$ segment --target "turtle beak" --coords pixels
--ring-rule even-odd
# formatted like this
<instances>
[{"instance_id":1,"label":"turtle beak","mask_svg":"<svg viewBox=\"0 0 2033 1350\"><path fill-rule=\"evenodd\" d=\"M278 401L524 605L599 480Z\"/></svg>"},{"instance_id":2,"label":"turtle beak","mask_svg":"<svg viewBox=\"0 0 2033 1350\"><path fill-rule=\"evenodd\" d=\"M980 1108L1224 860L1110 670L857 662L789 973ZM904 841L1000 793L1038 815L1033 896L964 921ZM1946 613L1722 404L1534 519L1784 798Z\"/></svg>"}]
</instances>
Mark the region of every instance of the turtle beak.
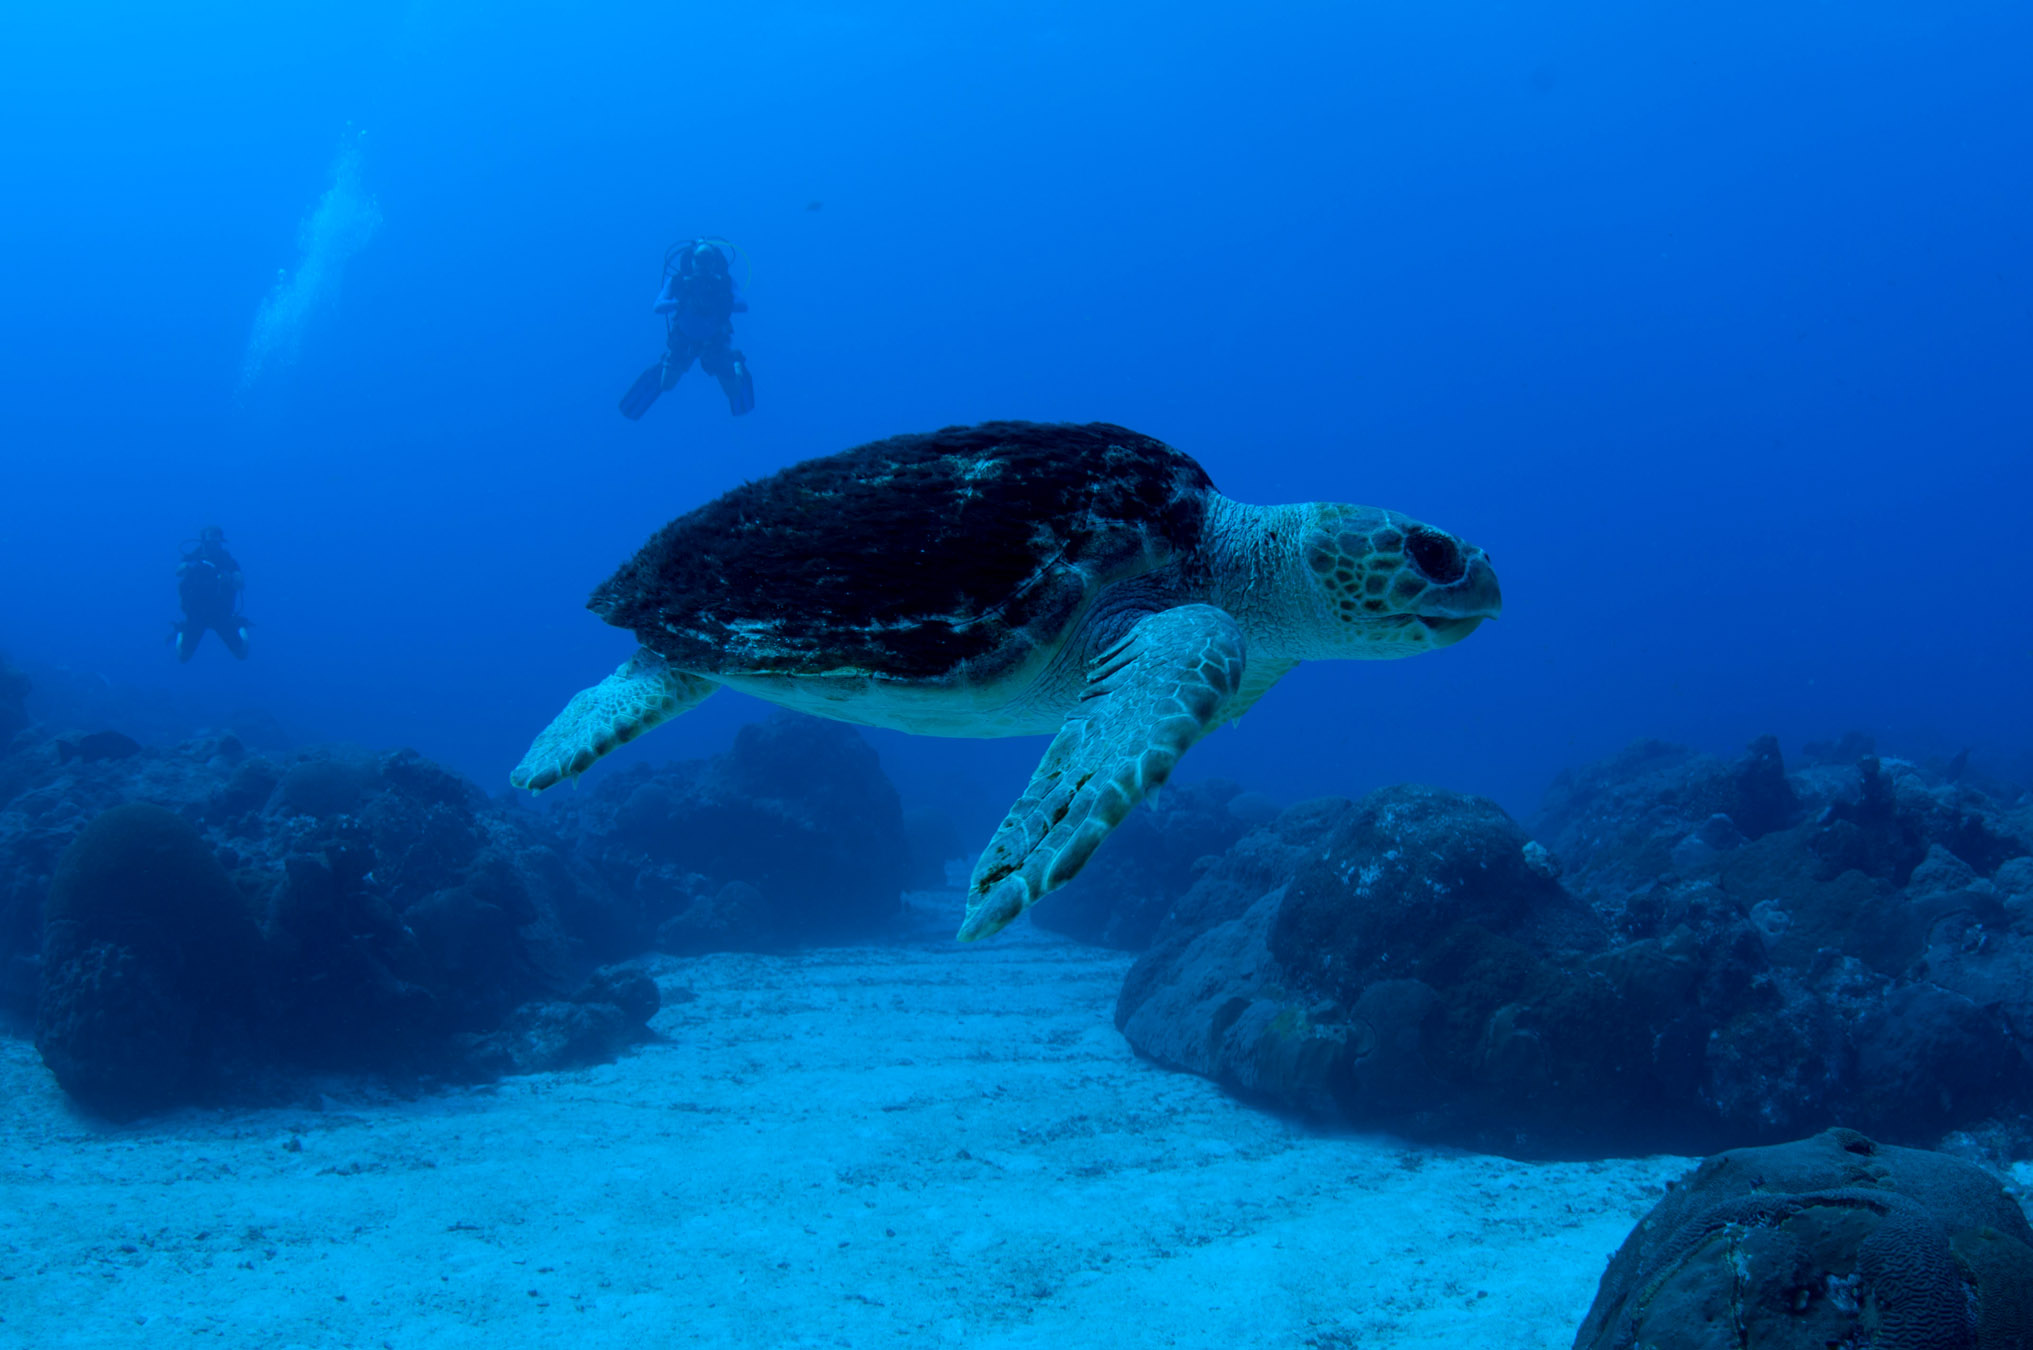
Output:
<instances>
[{"instance_id":1,"label":"turtle beak","mask_svg":"<svg viewBox=\"0 0 2033 1350\"><path fill-rule=\"evenodd\" d=\"M1449 585L1432 587L1419 600L1419 616L1439 635L1443 626L1432 621L1453 621L1463 625L1457 635L1446 640L1452 642L1466 636L1482 621L1499 617L1502 609L1501 589L1493 567L1482 550L1470 548L1464 561L1466 565L1461 577Z\"/></svg>"},{"instance_id":2,"label":"turtle beak","mask_svg":"<svg viewBox=\"0 0 2033 1350\"><path fill-rule=\"evenodd\" d=\"M1480 617L1456 618L1422 616L1417 620L1431 634L1432 644L1436 649L1453 645L1464 639L1476 630L1484 620Z\"/></svg>"}]
</instances>

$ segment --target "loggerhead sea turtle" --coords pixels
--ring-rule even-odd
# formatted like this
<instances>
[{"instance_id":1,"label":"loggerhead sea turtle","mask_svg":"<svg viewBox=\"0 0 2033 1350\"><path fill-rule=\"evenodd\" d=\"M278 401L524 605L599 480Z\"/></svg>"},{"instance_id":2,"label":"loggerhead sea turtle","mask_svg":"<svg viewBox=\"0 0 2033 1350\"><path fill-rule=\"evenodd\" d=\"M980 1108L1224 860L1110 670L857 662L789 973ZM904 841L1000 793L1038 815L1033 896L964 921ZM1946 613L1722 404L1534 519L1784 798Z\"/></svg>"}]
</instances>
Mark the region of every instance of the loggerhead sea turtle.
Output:
<instances>
[{"instance_id":1,"label":"loggerhead sea turtle","mask_svg":"<svg viewBox=\"0 0 2033 1350\"><path fill-rule=\"evenodd\" d=\"M1303 659L1395 659L1455 644L1500 610L1499 582L1483 551L1397 512L1340 503L1251 506L1222 497L1197 462L1162 442L1115 426L998 422L893 438L804 462L736 489L666 525L592 595L587 606L643 645L609 677L573 697L512 772L511 783L535 792L583 772L605 753L697 705L721 685L817 716L923 734L982 737L1056 733L1033 777L973 869L960 940L991 935L1078 872L1102 840L1206 732L1237 718Z\"/></svg>"}]
</instances>

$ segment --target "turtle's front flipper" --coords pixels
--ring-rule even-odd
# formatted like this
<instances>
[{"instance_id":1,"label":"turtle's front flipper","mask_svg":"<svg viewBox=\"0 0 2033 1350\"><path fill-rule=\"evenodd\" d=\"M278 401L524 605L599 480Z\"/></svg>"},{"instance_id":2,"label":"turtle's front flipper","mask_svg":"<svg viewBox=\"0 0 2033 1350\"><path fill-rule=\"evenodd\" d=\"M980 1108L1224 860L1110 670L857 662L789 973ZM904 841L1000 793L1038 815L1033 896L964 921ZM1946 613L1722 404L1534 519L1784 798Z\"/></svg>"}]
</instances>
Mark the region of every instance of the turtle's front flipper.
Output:
<instances>
[{"instance_id":1,"label":"turtle's front flipper","mask_svg":"<svg viewBox=\"0 0 2033 1350\"><path fill-rule=\"evenodd\" d=\"M1190 604L1151 615L1091 664L1084 700L1055 737L1030 782L974 869L960 941L971 941L999 931L1040 898L1073 878L1106 836L1142 798L1165 781L1181 756L1205 733L1230 717L1247 660L1245 638L1235 621L1221 608Z\"/></svg>"},{"instance_id":2,"label":"turtle's front flipper","mask_svg":"<svg viewBox=\"0 0 2033 1350\"><path fill-rule=\"evenodd\" d=\"M642 647L602 682L577 694L534 742L510 777L512 786L538 792L565 779L577 777L608 752L697 705L717 687L713 682L671 668L659 654Z\"/></svg>"}]
</instances>

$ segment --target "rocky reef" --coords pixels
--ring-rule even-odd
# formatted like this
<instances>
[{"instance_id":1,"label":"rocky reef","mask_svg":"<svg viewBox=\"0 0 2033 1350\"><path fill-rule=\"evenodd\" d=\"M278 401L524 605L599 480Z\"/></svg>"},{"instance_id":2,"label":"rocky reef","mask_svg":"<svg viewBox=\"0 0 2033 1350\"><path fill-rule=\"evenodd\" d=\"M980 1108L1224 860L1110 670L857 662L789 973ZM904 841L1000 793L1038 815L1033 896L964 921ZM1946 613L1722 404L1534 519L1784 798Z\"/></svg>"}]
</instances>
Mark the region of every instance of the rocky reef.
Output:
<instances>
[{"instance_id":1,"label":"rocky reef","mask_svg":"<svg viewBox=\"0 0 2033 1350\"><path fill-rule=\"evenodd\" d=\"M867 742L848 726L802 716L780 715L741 727L728 753L708 759L628 767L582 795L561 797L550 816L572 848L623 901L618 939L636 950L653 947L679 954L713 950L758 950L868 936L896 917L912 866L899 797Z\"/></svg>"},{"instance_id":2,"label":"rocky reef","mask_svg":"<svg viewBox=\"0 0 2033 1350\"><path fill-rule=\"evenodd\" d=\"M52 881L46 911L35 1039L45 1062L72 1096L110 1116L129 1116L172 1104L203 1091L223 1040L246 1030L254 1007L260 933L231 880L193 826L171 810L134 802L105 811L64 850Z\"/></svg>"},{"instance_id":3,"label":"rocky reef","mask_svg":"<svg viewBox=\"0 0 2033 1350\"><path fill-rule=\"evenodd\" d=\"M117 1119L195 1101L259 1098L305 1072L373 1073L413 1081L484 1078L604 1059L643 1034L661 999L656 983L620 964L659 943L687 951L867 935L896 913L906 861L900 809L871 749L849 729L792 717L745 729L728 756L623 774L552 813L498 798L413 752L365 753L326 748L259 754L230 732L150 747L117 730L58 730L20 716L0 745L0 1011L33 1028L43 1059L80 1104ZM0 717L18 710L21 681L0 669Z\"/></svg>"},{"instance_id":4,"label":"rocky reef","mask_svg":"<svg viewBox=\"0 0 2033 1350\"><path fill-rule=\"evenodd\" d=\"M1223 780L1178 784L1131 815L1081 877L1032 912L1041 927L1141 954L1123 982L1115 1021L1136 1050L1277 1108L1515 1156L1710 1150L1848 1126L1893 1143L1932 1143L1957 1130L1993 1155L2033 1150L2033 795L1955 760L1923 766L1878 754L1864 737L1817 746L1791 771L1768 736L1729 760L1651 741L1559 777L1526 825L1487 800L1416 784L1287 808ZM415 753L292 748L215 731L155 745L94 719L113 694L75 677L38 707L29 679L0 661L0 1014L33 1031L45 1061L78 1101L111 1116L262 1093L290 1074L361 1071L417 1081L485 1077L605 1058L644 1033L660 992L626 963L654 949L681 955L869 939L891 931L904 888L935 881L966 843L936 811L906 815L872 748L851 727L787 714L744 727L723 756L613 771L585 791L497 798Z\"/></svg>"},{"instance_id":5,"label":"rocky reef","mask_svg":"<svg viewBox=\"0 0 2033 1350\"><path fill-rule=\"evenodd\" d=\"M1697 1151L1846 1124L1895 1140L1932 1141L1948 1130L2033 1110L2033 801L1872 755L1789 773L1767 737L1734 762L1645 742L1602 764L1562 775L1530 833L1488 801L1422 786L1301 804L1238 841L1178 899L1123 986L1116 1022L1140 1052L1284 1107L1422 1138L1523 1155L1633 1150Z\"/></svg>"},{"instance_id":6,"label":"rocky reef","mask_svg":"<svg viewBox=\"0 0 2033 1350\"><path fill-rule=\"evenodd\" d=\"M618 957L616 899L537 819L492 805L470 784L408 751L356 758L317 751L279 760L253 754L229 735L166 749L55 738L19 748L0 767L14 793L0 813L0 909L7 941L8 999L19 1012L32 999L38 1047L73 1097L114 1117L243 1091L281 1067L467 1078L486 1072L462 1039L497 1031L518 1009L580 988L600 962Z\"/></svg>"},{"instance_id":7,"label":"rocky reef","mask_svg":"<svg viewBox=\"0 0 2033 1350\"><path fill-rule=\"evenodd\" d=\"M1613 1257L1575 1343L1576 1350L1616 1350L1639 1345L1667 1350L1785 1350L1864 1345L1929 1350L2020 1350L2033 1343L2033 1226L1992 1176L1966 1162L1936 1153L1884 1145L1853 1130L1833 1129L1808 1139L1774 1146L1734 1150L1706 1160L1652 1209Z\"/></svg>"}]
</instances>

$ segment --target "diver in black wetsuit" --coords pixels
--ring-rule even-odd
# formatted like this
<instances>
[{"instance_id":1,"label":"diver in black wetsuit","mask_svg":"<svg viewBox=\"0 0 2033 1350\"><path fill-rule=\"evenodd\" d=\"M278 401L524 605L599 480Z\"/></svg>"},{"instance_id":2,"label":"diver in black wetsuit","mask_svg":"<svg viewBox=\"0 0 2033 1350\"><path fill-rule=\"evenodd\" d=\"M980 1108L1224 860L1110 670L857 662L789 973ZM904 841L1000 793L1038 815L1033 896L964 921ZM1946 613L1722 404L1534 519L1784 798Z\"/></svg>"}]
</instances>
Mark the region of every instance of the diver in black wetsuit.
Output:
<instances>
[{"instance_id":1,"label":"diver in black wetsuit","mask_svg":"<svg viewBox=\"0 0 2033 1350\"><path fill-rule=\"evenodd\" d=\"M746 303L736 298L729 260L718 241L694 238L672 247L666 254L663 285L652 310L666 317L668 347L661 361L643 372L619 401L620 412L633 421L642 417L662 392L671 389L694 361L720 383L735 417L754 409L753 379L744 355L731 347L733 314L748 311Z\"/></svg>"},{"instance_id":2,"label":"diver in black wetsuit","mask_svg":"<svg viewBox=\"0 0 2033 1350\"><path fill-rule=\"evenodd\" d=\"M179 596L185 617L174 625L173 636L179 662L189 662L206 630L214 630L236 658L245 659L248 647L246 618L237 611L245 580L239 564L226 549L224 531L213 524L202 529L196 544L185 549L177 570Z\"/></svg>"}]
</instances>

